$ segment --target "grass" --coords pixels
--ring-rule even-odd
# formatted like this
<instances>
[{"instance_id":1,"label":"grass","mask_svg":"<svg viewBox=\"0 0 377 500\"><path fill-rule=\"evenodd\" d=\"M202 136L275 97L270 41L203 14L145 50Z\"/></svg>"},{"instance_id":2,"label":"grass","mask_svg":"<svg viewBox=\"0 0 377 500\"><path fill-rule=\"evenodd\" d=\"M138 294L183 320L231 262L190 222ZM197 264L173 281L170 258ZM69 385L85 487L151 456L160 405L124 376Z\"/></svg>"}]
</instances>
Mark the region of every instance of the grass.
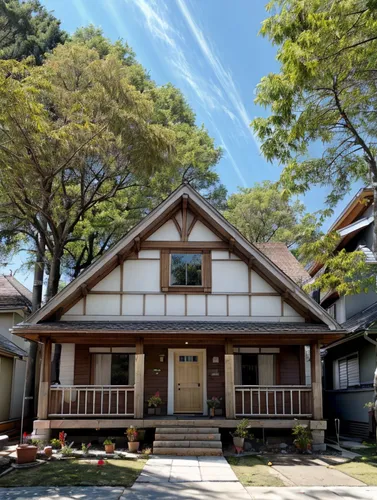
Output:
<instances>
[{"instance_id":1,"label":"grass","mask_svg":"<svg viewBox=\"0 0 377 500\"><path fill-rule=\"evenodd\" d=\"M139 475L146 461L142 460L106 460L105 466L97 466L97 460L73 460L52 461L38 467L23 470L19 469L12 472L0 479L0 487L55 486L119 486L128 487L133 484Z\"/></svg>"},{"instance_id":2,"label":"grass","mask_svg":"<svg viewBox=\"0 0 377 500\"><path fill-rule=\"evenodd\" d=\"M359 460L346 463L335 466L334 468L364 483L369 486L377 486L377 464L363 462Z\"/></svg>"},{"instance_id":3,"label":"grass","mask_svg":"<svg viewBox=\"0 0 377 500\"><path fill-rule=\"evenodd\" d=\"M267 465L267 460L261 457L251 456L237 458L235 457L228 457L227 459L236 475L243 486L259 486L276 487L285 486L283 482L277 477L270 473L270 469Z\"/></svg>"}]
</instances>

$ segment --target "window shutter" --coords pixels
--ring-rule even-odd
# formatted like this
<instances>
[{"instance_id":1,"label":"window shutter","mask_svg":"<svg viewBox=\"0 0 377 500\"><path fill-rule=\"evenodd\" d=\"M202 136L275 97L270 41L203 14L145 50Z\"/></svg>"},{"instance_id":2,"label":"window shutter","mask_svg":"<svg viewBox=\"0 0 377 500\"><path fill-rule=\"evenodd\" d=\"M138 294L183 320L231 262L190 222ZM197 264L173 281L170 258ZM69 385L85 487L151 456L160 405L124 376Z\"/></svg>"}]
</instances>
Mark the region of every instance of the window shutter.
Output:
<instances>
[{"instance_id":1,"label":"window shutter","mask_svg":"<svg viewBox=\"0 0 377 500\"><path fill-rule=\"evenodd\" d=\"M212 266L212 262L211 255L210 251L204 251L202 257L202 285L204 288L204 292L206 293L210 293L211 291L211 282Z\"/></svg>"},{"instance_id":2,"label":"window shutter","mask_svg":"<svg viewBox=\"0 0 377 500\"><path fill-rule=\"evenodd\" d=\"M160 275L161 291L168 291L169 283L169 275L170 271L169 260L169 250L167 250L163 249L162 251L161 249L160 262Z\"/></svg>"},{"instance_id":3,"label":"window shutter","mask_svg":"<svg viewBox=\"0 0 377 500\"><path fill-rule=\"evenodd\" d=\"M347 388L347 359L343 359L338 361L339 373L339 389L343 389Z\"/></svg>"},{"instance_id":4,"label":"window shutter","mask_svg":"<svg viewBox=\"0 0 377 500\"><path fill-rule=\"evenodd\" d=\"M274 355L258 355L258 365L259 385L274 385L275 382L274 377Z\"/></svg>"},{"instance_id":5,"label":"window shutter","mask_svg":"<svg viewBox=\"0 0 377 500\"><path fill-rule=\"evenodd\" d=\"M359 367L358 356L356 355L347 359L348 384L348 387L355 386L360 384L359 375Z\"/></svg>"}]
</instances>

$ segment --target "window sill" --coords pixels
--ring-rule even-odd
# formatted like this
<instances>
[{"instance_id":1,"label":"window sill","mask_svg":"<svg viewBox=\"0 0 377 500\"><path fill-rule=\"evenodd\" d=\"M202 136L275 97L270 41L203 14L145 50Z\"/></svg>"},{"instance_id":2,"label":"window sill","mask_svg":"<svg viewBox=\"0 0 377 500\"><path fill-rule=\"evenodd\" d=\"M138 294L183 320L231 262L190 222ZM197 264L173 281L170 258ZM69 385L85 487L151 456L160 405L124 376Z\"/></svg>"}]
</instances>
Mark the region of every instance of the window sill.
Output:
<instances>
[{"instance_id":1,"label":"window sill","mask_svg":"<svg viewBox=\"0 0 377 500\"><path fill-rule=\"evenodd\" d=\"M162 292L175 294L207 294L211 293L211 288L207 288L198 286L169 286L161 289Z\"/></svg>"}]
</instances>

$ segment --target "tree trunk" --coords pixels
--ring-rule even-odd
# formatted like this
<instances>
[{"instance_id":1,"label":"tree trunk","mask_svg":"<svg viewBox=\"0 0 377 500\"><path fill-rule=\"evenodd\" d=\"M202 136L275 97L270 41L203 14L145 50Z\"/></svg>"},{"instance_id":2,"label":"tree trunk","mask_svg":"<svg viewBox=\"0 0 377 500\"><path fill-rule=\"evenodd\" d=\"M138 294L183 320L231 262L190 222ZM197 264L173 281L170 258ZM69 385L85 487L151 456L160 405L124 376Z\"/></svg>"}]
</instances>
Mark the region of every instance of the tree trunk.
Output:
<instances>
[{"instance_id":1,"label":"tree trunk","mask_svg":"<svg viewBox=\"0 0 377 500\"><path fill-rule=\"evenodd\" d=\"M374 196L373 205L374 224L373 231L373 246L372 250L375 256L377 257L377 178L373 180L373 192Z\"/></svg>"},{"instance_id":2,"label":"tree trunk","mask_svg":"<svg viewBox=\"0 0 377 500\"><path fill-rule=\"evenodd\" d=\"M57 294L58 290L61 273L61 260L62 252L55 249L55 252L51 260L50 270L47 288L46 301L48 301Z\"/></svg>"},{"instance_id":3,"label":"tree trunk","mask_svg":"<svg viewBox=\"0 0 377 500\"><path fill-rule=\"evenodd\" d=\"M25 415L34 419L36 410L36 400L35 396L36 392L35 381L36 363L38 351L38 344L35 342L30 342L29 351L28 355L29 359L27 365L25 395L26 399L25 403ZM37 247L36 260L34 267L34 276L32 300L32 313L36 312L41 306L42 302L43 284L45 261L45 240L42 234L39 239L39 243Z\"/></svg>"}]
</instances>

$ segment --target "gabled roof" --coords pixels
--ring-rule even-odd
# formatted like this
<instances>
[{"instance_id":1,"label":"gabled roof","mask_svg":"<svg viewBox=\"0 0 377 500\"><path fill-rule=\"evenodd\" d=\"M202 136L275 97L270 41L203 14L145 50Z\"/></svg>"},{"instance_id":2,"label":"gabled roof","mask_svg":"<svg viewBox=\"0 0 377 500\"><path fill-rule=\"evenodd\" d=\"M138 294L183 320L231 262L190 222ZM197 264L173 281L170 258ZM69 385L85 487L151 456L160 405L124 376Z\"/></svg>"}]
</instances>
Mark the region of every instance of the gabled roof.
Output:
<instances>
[{"instance_id":1,"label":"gabled roof","mask_svg":"<svg viewBox=\"0 0 377 500\"><path fill-rule=\"evenodd\" d=\"M6 355L9 355L19 357L23 357L27 356L27 355L26 351L25 351L12 342L2 335L0 333L0 354L2 353Z\"/></svg>"},{"instance_id":2,"label":"gabled roof","mask_svg":"<svg viewBox=\"0 0 377 500\"><path fill-rule=\"evenodd\" d=\"M259 249L246 240L214 207L187 184L183 184L177 189L116 244L68 285L41 309L28 318L28 323L33 324L54 319L54 314L59 317L97 283L137 248L140 243L165 223L167 219L181 208L184 200L190 210L213 230L221 239L229 244L229 248L247 262L275 286L284 296L284 300L301 309L311 322L324 322L332 331L340 328L337 322L329 315L271 260Z\"/></svg>"},{"instance_id":3,"label":"gabled roof","mask_svg":"<svg viewBox=\"0 0 377 500\"><path fill-rule=\"evenodd\" d=\"M311 278L309 274L305 269L290 251L284 243L259 243L255 246L260 250L273 262L289 277L296 283L300 285L307 282Z\"/></svg>"},{"instance_id":4,"label":"gabled roof","mask_svg":"<svg viewBox=\"0 0 377 500\"><path fill-rule=\"evenodd\" d=\"M374 220L373 216L366 218L361 218L373 201L373 189L370 187L364 187L358 191L356 195L352 199L326 233L338 232L341 236L341 240L338 245L337 249L341 250L354 235L365 227L371 224ZM323 266L319 263L313 262L308 271L313 278Z\"/></svg>"},{"instance_id":5,"label":"gabled roof","mask_svg":"<svg viewBox=\"0 0 377 500\"><path fill-rule=\"evenodd\" d=\"M0 311L9 311L23 309L31 310L32 293L13 276L0 275Z\"/></svg>"},{"instance_id":6,"label":"gabled roof","mask_svg":"<svg viewBox=\"0 0 377 500\"><path fill-rule=\"evenodd\" d=\"M346 321L346 322L341 325L346 330L351 333L355 333L359 331L363 331L366 330L373 325L373 323L377 322L377 301L363 310L357 313Z\"/></svg>"}]
</instances>

